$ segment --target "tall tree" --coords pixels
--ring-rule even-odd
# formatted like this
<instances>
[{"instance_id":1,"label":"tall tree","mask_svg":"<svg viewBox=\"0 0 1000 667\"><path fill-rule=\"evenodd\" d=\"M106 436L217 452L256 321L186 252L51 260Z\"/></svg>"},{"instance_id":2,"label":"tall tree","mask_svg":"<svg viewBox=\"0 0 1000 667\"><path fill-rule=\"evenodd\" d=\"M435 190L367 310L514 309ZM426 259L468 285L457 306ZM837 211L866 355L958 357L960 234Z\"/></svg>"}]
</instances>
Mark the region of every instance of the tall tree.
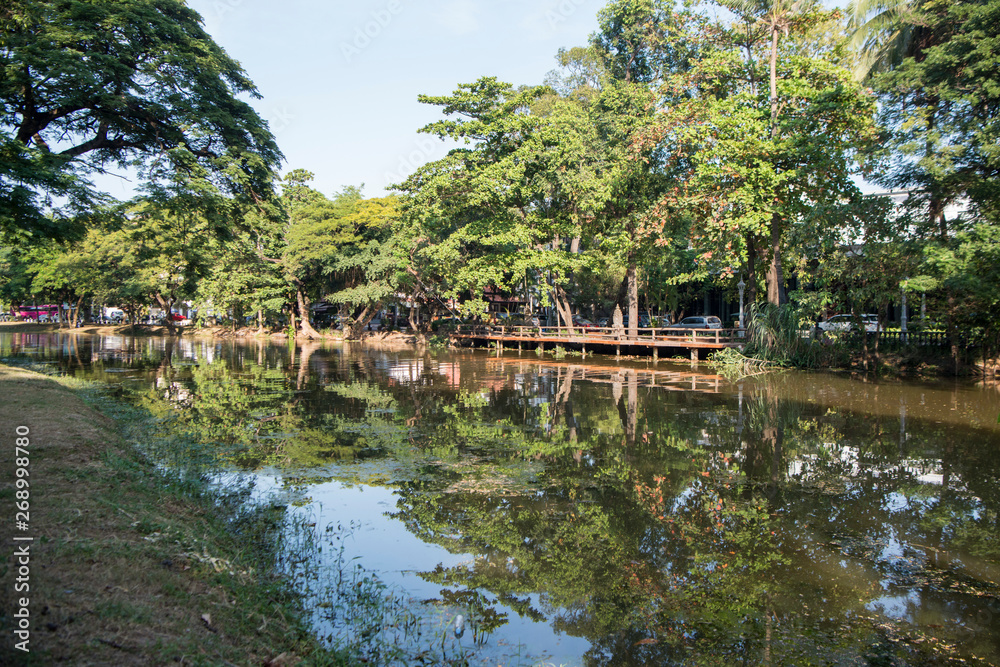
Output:
<instances>
[{"instance_id":1,"label":"tall tree","mask_svg":"<svg viewBox=\"0 0 1000 667\"><path fill-rule=\"evenodd\" d=\"M174 332L173 309L178 303L194 297L199 282L207 271L211 260L208 254L210 246L199 241L210 234L210 223L199 209L186 207L183 202L144 201L131 208L121 230L121 242L135 250L138 265L135 270L137 279L144 282L148 291L148 300L156 303L164 313L165 323L170 331Z\"/></svg>"},{"instance_id":2,"label":"tall tree","mask_svg":"<svg viewBox=\"0 0 1000 667\"><path fill-rule=\"evenodd\" d=\"M779 36L802 23L768 4L752 5L756 13L744 13L738 22L707 35L719 47L704 56L688 75L676 76L669 85L692 96L663 114L662 149L688 171L682 182L663 199L657 215L663 225L684 210L695 214L695 226L689 231L703 271L729 273L745 266L754 302L758 253L766 259L767 300L776 306L787 301L784 284L783 258L791 225L808 220L829 208L828 204L859 196L853 177L865 150L875 142L874 100L839 67L824 60L780 49ZM784 7L787 13L798 6Z\"/></svg>"},{"instance_id":3,"label":"tall tree","mask_svg":"<svg viewBox=\"0 0 1000 667\"><path fill-rule=\"evenodd\" d=\"M569 109L542 103L547 118L532 111L551 92L544 87L519 89L486 76L475 83L460 85L453 95L439 97L421 96L421 101L443 107L444 114L460 116L430 124L421 131L466 142L473 147L453 150L447 157L423 168L400 187L413 194L407 208L410 216L422 226L419 254L436 266L449 287L448 297L472 294L472 308L482 311L486 305L482 298L485 288L492 287L505 291L518 289L530 272L543 275L552 300L564 322L571 326L571 305L564 289L581 258L570 246L578 236L583 194L568 195L573 175L583 176L569 166L577 150L586 150L586 142L580 140L579 126L566 120ZM565 177L560 184L553 175L561 170Z\"/></svg>"},{"instance_id":4,"label":"tall tree","mask_svg":"<svg viewBox=\"0 0 1000 667\"><path fill-rule=\"evenodd\" d=\"M601 95L595 101L594 108L606 155L607 166L602 177L606 184L607 197L602 216L608 250L619 255L626 267L626 306L629 336L637 336L639 268L644 252L649 250L649 239L642 231L649 212L670 181L670 175L664 170L663 157L654 146L639 140L654 125L657 108L675 101L669 93L664 97L659 85L667 77L687 70L696 59L698 47L691 39L692 29L701 20L694 13L679 10L671 0L613 0L598 13L598 30L589 40L603 61L607 74Z\"/></svg>"},{"instance_id":5,"label":"tall tree","mask_svg":"<svg viewBox=\"0 0 1000 667\"><path fill-rule=\"evenodd\" d=\"M802 27L811 16L815 17L815 4L809 0L722 0L721 4L736 13L751 44L757 35L766 41L766 50L768 66L769 95L768 99L769 111L768 133L770 141L779 141L782 129L779 119L781 107L778 91L778 62L781 36L788 36L791 30ZM768 233L768 264L766 278L768 303L778 305L787 301L781 257L781 240L786 221L779 210L772 210Z\"/></svg>"},{"instance_id":6,"label":"tall tree","mask_svg":"<svg viewBox=\"0 0 1000 667\"><path fill-rule=\"evenodd\" d=\"M224 240L216 236L210 239L210 250L211 262L205 277L199 282L196 297L200 313L213 313L224 317L228 314L232 314L234 326L240 324L244 316L255 315L258 326L262 329L266 321L285 310L292 290L276 263L266 261L262 256L265 249L257 230L251 225L232 237Z\"/></svg>"},{"instance_id":7,"label":"tall tree","mask_svg":"<svg viewBox=\"0 0 1000 667\"><path fill-rule=\"evenodd\" d=\"M308 338L321 337L312 325L310 316L311 296L322 292L322 281L334 272L343 246L353 244L358 240L353 225L344 220L361 198L360 189L349 187L332 200L308 186L313 177L312 173L302 169L296 169L285 176L282 199L287 215L282 238L283 242L279 262L285 278L293 285L301 333Z\"/></svg>"},{"instance_id":8,"label":"tall tree","mask_svg":"<svg viewBox=\"0 0 1000 667\"><path fill-rule=\"evenodd\" d=\"M956 252L960 237L979 238L980 234L969 235L975 225L1000 221L1000 156L996 148L1000 139L1000 75L995 64L1000 56L1000 42L994 25L1000 20L1000 3L996 0L970 0L951 3L926 2L915 5L909 18L925 38L891 69L871 77L872 85L880 94L883 121L890 132L886 147L892 153L889 167L875 181L886 187L911 191L906 205L915 223L915 232L925 243L925 257L948 256ZM965 283L942 269L955 263L930 261L925 266L927 277L939 280L945 304L941 312L952 339L952 351L958 368L961 304L963 296L959 289ZM949 203L966 211L948 215Z\"/></svg>"},{"instance_id":9,"label":"tall tree","mask_svg":"<svg viewBox=\"0 0 1000 667\"><path fill-rule=\"evenodd\" d=\"M395 298L401 284L405 283L405 271L407 252L405 234L397 235L401 219L399 198L394 195L383 198L358 200L344 218L344 223L353 228L356 239L353 244L343 247L339 257L334 264L334 271L337 282L333 292L325 298L351 307L354 316L349 327L345 329L350 338L360 338L364 329L382 309L386 302Z\"/></svg>"},{"instance_id":10,"label":"tall tree","mask_svg":"<svg viewBox=\"0 0 1000 667\"><path fill-rule=\"evenodd\" d=\"M97 194L87 182L87 176L112 167L138 167L145 179L156 180L175 169L190 171L195 164L203 170L203 180L229 193L258 199L270 192L272 172L282 157L266 124L242 97L260 97L254 85L238 63L229 57L203 29L201 17L181 0L46 0L6 3L0 21L0 221L0 232L9 234L18 230L46 234L55 231L44 215L50 196L66 197L78 209L92 205Z\"/></svg>"}]
</instances>

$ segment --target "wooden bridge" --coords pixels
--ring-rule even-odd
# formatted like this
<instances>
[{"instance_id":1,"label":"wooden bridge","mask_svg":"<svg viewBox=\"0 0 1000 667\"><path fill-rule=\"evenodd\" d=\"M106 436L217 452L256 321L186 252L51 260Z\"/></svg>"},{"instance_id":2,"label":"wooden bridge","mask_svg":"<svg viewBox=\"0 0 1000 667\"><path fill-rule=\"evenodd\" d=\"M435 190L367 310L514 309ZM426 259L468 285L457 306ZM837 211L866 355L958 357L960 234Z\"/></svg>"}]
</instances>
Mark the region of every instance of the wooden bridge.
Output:
<instances>
[{"instance_id":1,"label":"wooden bridge","mask_svg":"<svg viewBox=\"0 0 1000 667\"><path fill-rule=\"evenodd\" d=\"M678 351L688 351L692 360L697 361L701 350L719 350L730 347L741 349L745 346L744 329L683 329L639 328L636 337L629 337L627 330L617 330L612 327L561 327L539 326L462 325L448 335L453 342L483 343L501 348L508 346L544 350L547 345L579 348L584 355L590 352L614 352L619 356L624 348L634 351L651 352L655 361L664 350L672 356Z\"/></svg>"}]
</instances>

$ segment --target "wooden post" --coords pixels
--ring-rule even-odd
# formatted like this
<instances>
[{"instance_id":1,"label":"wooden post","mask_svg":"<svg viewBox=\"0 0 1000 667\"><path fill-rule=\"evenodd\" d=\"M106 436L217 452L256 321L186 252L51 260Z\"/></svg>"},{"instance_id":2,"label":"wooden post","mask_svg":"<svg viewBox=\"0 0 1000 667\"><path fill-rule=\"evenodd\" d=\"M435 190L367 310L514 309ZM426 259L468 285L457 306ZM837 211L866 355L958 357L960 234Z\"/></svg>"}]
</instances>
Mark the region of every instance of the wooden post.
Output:
<instances>
[{"instance_id":1,"label":"wooden post","mask_svg":"<svg viewBox=\"0 0 1000 667\"><path fill-rule=\"evenodd\" d=\"M621 352L620 349L620 345L616 345L616 356L620 357Z\"/></svg>"},{"instance_id":2,"label":"wooden post","mask_svg":"<svg viewBox=\"0 0 1000 667\"><path fill-rule=\"evenodd\" d=\"M585 358L586 356L586 345L584 342L582 345L582 358Z\"/></svg>"},{"instance_id":3,"label":"wooden post","mask_svg":"<svg viewBox=\"0 0 1000 667\"><path fill-rule=\"evenodd\" d=\"M654 363L658 363L658 348L654 345L652 349L653 359Z\"/></svg>"},{"instance_id":4,"label":"wooden post","mask_svg":"<svg viewBox=\"0 0 1000 667\"><path fill-rule=\"evenodd\" d=\"M698 362L699 357L698 356L698 348L696 347L692 347L690 351L691 357L691 361L694 363Z\"/></svg>"}]
</instances>

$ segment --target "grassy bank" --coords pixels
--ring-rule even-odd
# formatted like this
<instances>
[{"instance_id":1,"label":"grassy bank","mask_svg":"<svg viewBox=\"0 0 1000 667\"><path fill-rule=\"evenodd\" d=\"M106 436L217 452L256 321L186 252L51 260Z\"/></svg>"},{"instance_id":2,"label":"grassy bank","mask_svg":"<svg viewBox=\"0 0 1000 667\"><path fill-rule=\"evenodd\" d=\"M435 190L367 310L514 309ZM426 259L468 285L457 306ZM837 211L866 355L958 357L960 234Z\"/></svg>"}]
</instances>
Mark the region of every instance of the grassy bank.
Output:
<instances>
[{"instance_id":1,"label":"grassy bank","mask_svg":"<svg viewBox=\"0 0 1000 667\"><path fill-rule=\"evenodd\" d=\"M254 665L341 664L347 661L322 649L304 622L298 598L274 576L278 530L284 518L283 510L249 505L239 490L209 491L203 479L185 479L161 471L139 454L131 442L141 434L140 416L102 397L96 389L69 379L56 379L0 365L0 506L6 511L0 578L3 606L0 622L0 664L42 665L62 661L76 665ZM30 518L27 530L15 530L15 468L24 467L23 453L15 456L16 427L29 429ZM14 593L19 573L11 536L33 537L30 546L29 592ZM30 599L30 654L14 649L15 611L22 596Z\"/></svg>"}]
</instances>

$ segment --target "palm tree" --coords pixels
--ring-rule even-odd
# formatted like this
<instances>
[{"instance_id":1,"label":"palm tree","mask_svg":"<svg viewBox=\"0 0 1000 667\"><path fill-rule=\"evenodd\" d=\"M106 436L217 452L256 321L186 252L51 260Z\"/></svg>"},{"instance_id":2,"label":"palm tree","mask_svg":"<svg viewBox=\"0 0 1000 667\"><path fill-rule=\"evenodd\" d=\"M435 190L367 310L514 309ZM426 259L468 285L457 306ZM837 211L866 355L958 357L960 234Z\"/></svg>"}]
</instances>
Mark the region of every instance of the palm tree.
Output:
<instances>
[{"instance_id":1,"label":"palm tree","mask_svg":"<svg viewBox=\"0 0 1000 667\"><path fill-rule=\"evenodd\" d=\"M947 40L950 32L942 27L932 27L919 17L919 12L926 6L919 0L851 0L848 6L849 23L848 28L851 32L848 45L858 53L860 60L855 70L855 77L859 82L878 73L896 69L906 58L913 57L920 61L926 50Z\"/></svg>"},{"instance_id":2,"label":"palm tree","mask_svg":"<svg viewBox=\"0 0 1000 667\"><path fill-rule=\"evenodd\" d=\"M802 21L807 14L816 4L814 0L719 0L721 4L736 14L762 38L766 37L770 41L769 61L770 95L770 134L772 139L777 139L779 131L778 117L780 108L777 90L777 63L780 39L788 34L793 27ZM770 227L770 260L766 281L768 302L777 306L788 301L783 286L784 281L781 260L780 240L783 221L781 215L775 210Z\"/></svg>"},{"instance_id":3,"label":"palm tree","mask_svg":"<svg viewBox=\"0 0 1000 667\"><path fill-rule=\"evenodd\" d=\"M918 15L923 6L921 0L851 0L848 6L850 38L847 44L858 53L858 61L854 73L856 80L861 81L898 68L906 59L913 58L920 61L927 50L947 40L948 31L932 27L923 22ZM929 223L941 226L943 236L947 236L943 215L946 201L935 188L929 187L927 204ZM924 92L923 103L926 108L925 121L929 127L933 127L939 112L940 101L933 92ZM935 149L929 134L926 151L929 155Z\"/></svg>"},{"instance_id":4,"label":"palm tree","mask_svg":"<svg viewBox=\"0 0 1000 667\"><path fill-rule=\"evenodd\" d=\"M924 29L913 22L916 0L851 0L847 9L849 18L848 27L850 31L848 46L859 54L859 59L854 71L855 80L861 81L874 74L890 70L899 65L906 57L915 55L922 46Z\"/></svg>"},{"instance_id":5,"label":"palm tree","mask_svg":"<svg viewBox=\"0 0 1000 667\"><path fill-rule=\"evenodd\" d=\"M779 43L782 36L787 37L791 29L816 3L811 0L720 0L720 3L756 29L761 31L757 35L766 35L770 42L769 62L770 76L771 130L772 137L776 136L778 129L777 119L779 107L777 93L777 60Z\"/></svg>"}]
</instances>

